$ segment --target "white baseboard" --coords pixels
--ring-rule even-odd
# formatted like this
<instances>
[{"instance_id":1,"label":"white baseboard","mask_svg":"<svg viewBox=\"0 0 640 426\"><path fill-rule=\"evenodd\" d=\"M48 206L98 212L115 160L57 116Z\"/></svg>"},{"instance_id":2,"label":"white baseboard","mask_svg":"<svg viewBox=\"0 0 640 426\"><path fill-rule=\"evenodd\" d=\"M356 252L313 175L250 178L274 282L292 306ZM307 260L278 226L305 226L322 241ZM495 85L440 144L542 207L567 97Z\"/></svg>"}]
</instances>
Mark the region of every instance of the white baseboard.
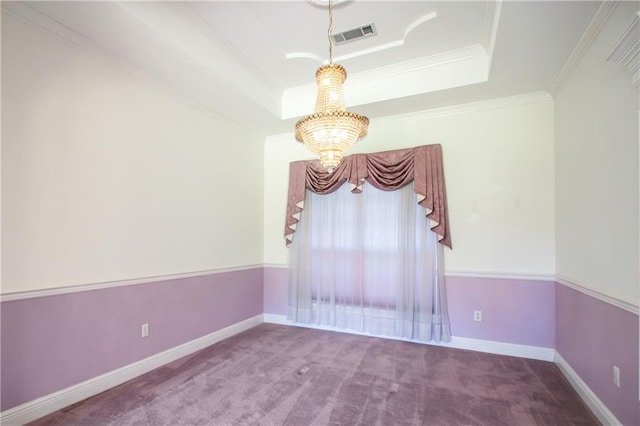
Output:
<instances>
[{"instance_id":1,"label":"white baseboard","mask_svg":"<svg viewBox=\"0 0 640 426\"><path fill-rule=\"evenodd\" d=\"M554 361L568 381L603 425L612 426L623 425L579 376L560 354L556 352Z\"/></svg>"},{"instance_id":2,"label":"white baseboard","mask_svg":"<svg viewBox=\"0 0 640 426\"><path fill-rule=\"evenodd\" d=\"M423 342L417 342L421 343L454 348L504 355L547 361L554 361L555 350L551 348L547 348L525 345L508 343L453 336L451 342L445 343ZM299 324L295 324L288 320L285 315L268 314L264 314L264 322L285 325L292 325L318 329L342 332L353 334L371 336L371 334L348 330L337 329L329 327ZM395 340L409 341L407 339L393 338Z\"/></svg>"},{"instance_id":3,"label":"white baseboard","mask_svg":"<svg viewBox=\"0 0 640 426\"><path fill-rule=\"evenodd\" d=\"M263 322L268 323L286 325L294 325L292 322L287 319L286 315L271 314L265 313L263 315Z\"/></svg>"},{"instance_id":4,"label":"white baseboard","mask_svg":"<svg viewBox=\"0 0 640 426\"><path fill-rule=\"evenodd\" d=\"M10 409L0 413L0 425L22 425L102 392L164 365L216 343L234 335L263 323L263 315L261 314L207 335L126 366L59 391Z\"/></svg>"},{"instance_id":5,"label":"white baseboard","mask_svg":"<svg viewBox=\"0 0 640 426\"><path fill-rule=\"evenodd\" d=\"M449 347L495 354L546 361L554 361L555 349L536 346L508 343L494 341L452 336L452 342L444 345Z\"/></svg>"},{"instance_id":6,"label":"white baseboard","mask_svg":"<svg viewBox=\"0 0 640 426\"><path fill-rule=\"evenodd\" d=\"M102 392L180 358L195 352L255 326L263 322L294 326L292 322L288 321L285 315L261 314L202 337L121 368L29 402L0 413L0 425L22 425ZM452 336L452 343L428 343L441 346L555 362L576 391L592 411L604 425L622 425L613 414L560 355L554 349ZM311 328L336 331L371 336L368 334L335 329L327 327L307 326Z\"/></svg>"}]
</instances>

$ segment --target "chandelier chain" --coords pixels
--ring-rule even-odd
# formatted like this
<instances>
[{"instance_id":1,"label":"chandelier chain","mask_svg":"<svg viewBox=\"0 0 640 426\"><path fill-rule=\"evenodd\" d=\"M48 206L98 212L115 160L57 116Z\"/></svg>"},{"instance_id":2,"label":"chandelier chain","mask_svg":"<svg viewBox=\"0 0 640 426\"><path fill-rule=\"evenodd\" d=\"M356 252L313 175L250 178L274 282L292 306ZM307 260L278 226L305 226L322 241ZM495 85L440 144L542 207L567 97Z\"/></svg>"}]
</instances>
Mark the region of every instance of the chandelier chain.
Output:
<instances>
[{"instance_id":1,"label":"chandelier chain","mask_svg":"<svg viewBox=\"0 0 640 426\"><path fill-rule=\"evenodd\" d=\"M329 48L329 64L332 64L332 50L333 46L331 34L332 33L333 21L333 19L332 0L329 0L329 6L328 4L329 14L329 26L327 36L328 36Z\"/></svg>"}]
</instances>

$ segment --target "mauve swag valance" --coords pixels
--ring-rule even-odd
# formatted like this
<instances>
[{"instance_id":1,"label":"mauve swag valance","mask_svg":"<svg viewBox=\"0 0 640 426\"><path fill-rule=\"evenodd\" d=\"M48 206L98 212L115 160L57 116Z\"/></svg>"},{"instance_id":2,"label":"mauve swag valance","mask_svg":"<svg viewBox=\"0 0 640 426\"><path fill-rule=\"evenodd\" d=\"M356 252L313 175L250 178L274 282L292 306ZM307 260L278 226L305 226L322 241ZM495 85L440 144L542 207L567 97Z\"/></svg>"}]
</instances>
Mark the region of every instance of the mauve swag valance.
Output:
<instances>
[{"instance_id":1,"label":"mauve swag valance","mask_svg":"<svg viewBox=\"0 0 640 426\"><path fill-rule=\"evenodd\" d=\"M337 168L331 173L326 172L318 160L308 161L299 161L290 163L289 185L285 230L286 246L291 243L300 214L304 207L306 188L318 194L327 194L335 191L346 182L351 183L353 193L361 193L361 185L365 181L381 190L391 191L402 187L413 181L414 191L418 196L418 204L426 208L432 231L439 235L439 242L445 246L452 247L448 221L447 206L441 146L437 144L370 154L354 154L344 158Z\"/></svg>"}]
</instances>

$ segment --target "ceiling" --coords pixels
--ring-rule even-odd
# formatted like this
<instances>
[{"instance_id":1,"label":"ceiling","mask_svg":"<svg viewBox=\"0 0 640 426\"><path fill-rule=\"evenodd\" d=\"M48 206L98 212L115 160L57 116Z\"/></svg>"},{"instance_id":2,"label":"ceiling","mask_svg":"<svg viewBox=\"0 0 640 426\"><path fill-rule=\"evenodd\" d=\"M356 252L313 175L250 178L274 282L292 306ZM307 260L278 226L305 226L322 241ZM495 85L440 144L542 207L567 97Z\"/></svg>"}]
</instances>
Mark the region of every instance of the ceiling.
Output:
<instances>
[{"instance_id":1,"label":"ceiling","mask_svg":"<svg viewBox=\"0 0 640 426\"><path fill-rule=\"evenodd\" d=\"M312 112L315 102L315 71L328 57L328 11L322 0L264 1L153 2L3 2L2 7L122 70L141 78L192 105L267 134L291 131L297 118ZM349 110L367 115L373 121L379 117L540 91L549 91L583 32L601 3L591 1L391 1L344 0L334 7L333 32L341 32L373 23L378 34L333 47L334 62L342 64L348 71L345 94Z\"/></svg>"}]
</instances>

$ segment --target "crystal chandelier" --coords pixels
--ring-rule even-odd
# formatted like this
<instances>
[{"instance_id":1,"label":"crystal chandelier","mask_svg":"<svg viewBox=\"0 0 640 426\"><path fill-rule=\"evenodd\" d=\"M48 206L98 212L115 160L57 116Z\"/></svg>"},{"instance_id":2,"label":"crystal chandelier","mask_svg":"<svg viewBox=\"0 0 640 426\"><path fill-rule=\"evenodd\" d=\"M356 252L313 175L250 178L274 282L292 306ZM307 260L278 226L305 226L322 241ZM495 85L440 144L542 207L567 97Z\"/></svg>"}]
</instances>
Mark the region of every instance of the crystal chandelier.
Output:
<instances>
[{"instance_id":1,"label":"crystal chandelier","mask_svg":"<svg viewBox=\"0 0 640 426\"><path fill-rule=\"evenodd\" d=\"M369 122L367 117L351 112L346 111L343 88L343 84L347 75L345 68L338 64L333 64L331 35L333 22L332 0L329 0L329 27L328 31L329 47L329 63L318 68L316 75L318 87L317 99L314 113L299 120L295 126L295 137L298 142L302 142L313 152L318 155L321 163L330 174L337 167L346 152L359 140L366 136Z\"/></svg>"}]
</instances>

